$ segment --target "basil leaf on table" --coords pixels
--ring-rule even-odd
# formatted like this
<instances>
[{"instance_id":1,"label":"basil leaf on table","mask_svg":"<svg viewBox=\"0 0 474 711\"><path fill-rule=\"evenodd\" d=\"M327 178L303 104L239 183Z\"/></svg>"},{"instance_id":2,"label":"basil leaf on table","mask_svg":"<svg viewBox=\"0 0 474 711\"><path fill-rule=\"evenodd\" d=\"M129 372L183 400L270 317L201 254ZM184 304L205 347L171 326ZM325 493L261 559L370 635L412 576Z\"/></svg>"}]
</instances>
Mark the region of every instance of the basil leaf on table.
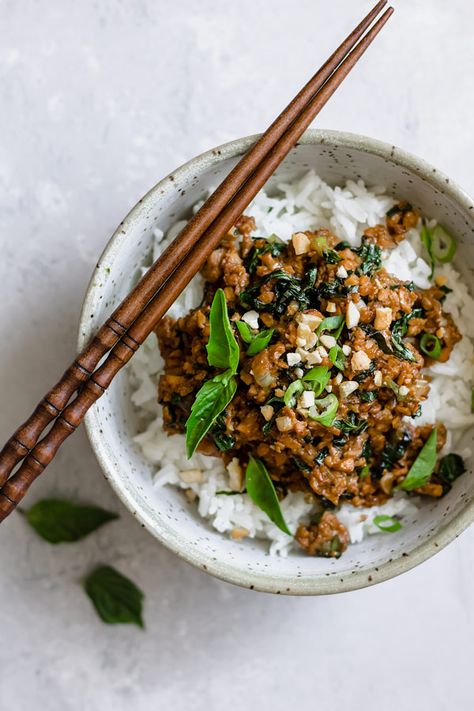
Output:
<instances>
[{"instance_id":1,"label":"basil leaf on table","mask_svg":"<svg viewBox=\"0 0 474 711\"><path fill-rule=\"evenodd\" d=\"M240 351L230 323L225 295L223 289L218 289L215 293L210 312L210 334L207 346L208 361L209 365L225 369L230 369L235 373L238 367Z\"/></svg>"},{"instance_id":2,"label":"basil leaf on table","mask_svg":"<svg viewBox=\"0 0 474 711\"><path fill-rule=\"evenodd\" d=\"M191 409L191 413L186 423L186 447L188 460L192 456L197 447L221 413L233 398L237 388L237 382L233 370L229 369L203 384L197 394Z\"/></svg>"},{"instance_id":3,"label":"basil leaf on table","mask_svg":"<svg viewBox=\"0 0 474 711\"><path fill-rule=\"evenodd\" d=\"M128 623L135 624L143 629L144 625L142 617L142 611L144 594L131 580L109 566L99 566L89 575L84 584L85 591L91 600L101 620L108 624Z\"/></svg>"},{"instance_id":4,"label":"basil leaf on table","mask_svg":"<svg viewBox=\"0 0 474 711\"><path fill-rule=\"evenodd\" d=\"M396 488L407 491L411 491L426 484L430 478L435 468L437 451L437 430L434 428L425 444L414 461L406 477Z\"/></svg>"},{"instance_id":5,"label":"basil leaf on table","mask_svg":"<svg viewBox=\"0 0 474 711\"><path fill-rule=\"evenodd\" d=\"M65 542L75 542L85 537L107 522L118 518L118 514L110 512L98 507L77 505L67 501L56 499L45 499L38 502L25 514L28 522L42 538L54 544Z\"/></svg>"},{"instance_id":6,"label":"basil leaf on table","mask_svg":"<svg viewBox=\"0 0 474 711\"><path fill-rule=\"evenodd\" d=\"M275 489L274 485L263 462L250 456L246 471L246 489L248 494L253 501L268 517L278 528L288 535L292 535L287 526L281 511L280 504Z\"/></svg>"}]
</instances>

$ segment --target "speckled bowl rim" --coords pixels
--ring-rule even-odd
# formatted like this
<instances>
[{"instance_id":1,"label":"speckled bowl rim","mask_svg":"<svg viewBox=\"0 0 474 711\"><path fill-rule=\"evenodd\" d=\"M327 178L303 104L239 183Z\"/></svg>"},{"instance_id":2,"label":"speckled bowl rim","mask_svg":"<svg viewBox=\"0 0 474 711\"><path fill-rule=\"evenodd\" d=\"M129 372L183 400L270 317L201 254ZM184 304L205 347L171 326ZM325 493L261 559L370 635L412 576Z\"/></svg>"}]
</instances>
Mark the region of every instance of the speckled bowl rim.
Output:
<instances>
[{"instance_id":1,"label":"speckled bowl rim","mask_svg":"<svg viewBox=\"0 0 474 711\"><path fill-rule=\"evenodd\" d=\"M407 556L385 562L375 567L357 571L343 580L323 576L319 579L300 577L289 580L287 576L269 576L253 571L231 569L229 564L196 553L194 547L183 545L171 535L162 535L156 530L152 518L144 511L137 509L136 502L117 477L113 464L108 459L103 442L104 436L98 423L96 414L93 408L84 419L88 437L99 464L108 482L123 503L146 529L163 544L181 558L221 580L259 591L284 594L291 582L291 595L314 595L346 592L370 586L397 576L415 567L438 552L463 532L474 520L474 500L464 506L452 521L440 527L433 538L420 544ZM351 133L328 130L308 130L300 140L299 144L317 144L354 149L381 157L411 171L433 187L443 192L468 213L474 210L474 203L466 192L444 174L422 159L397 147L375 139ZM151 203L159 200L166 194L175 190L172 179L184 179L190 174L195 175L224 160L243 155L259 136L253 135L231 141L201 154L187 162L155 185L134 207L119 226L109 241L98 262L98 267L111 264L127 236L127 226L140 219L145 208ZM98 297L94 271L87 289L80 317L78 349L82 349L92 334L89 315L98 301Z\"/></svg>"}]
</instances>

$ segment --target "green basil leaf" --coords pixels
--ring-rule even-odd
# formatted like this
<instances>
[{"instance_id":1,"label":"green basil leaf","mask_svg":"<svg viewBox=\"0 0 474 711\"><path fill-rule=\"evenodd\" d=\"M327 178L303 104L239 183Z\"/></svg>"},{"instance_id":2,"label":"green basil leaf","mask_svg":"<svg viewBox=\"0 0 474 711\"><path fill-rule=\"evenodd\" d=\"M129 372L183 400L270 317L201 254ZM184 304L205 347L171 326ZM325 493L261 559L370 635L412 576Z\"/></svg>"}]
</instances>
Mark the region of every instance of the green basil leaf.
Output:
<instances>
[{"instance_id":1,"label":"green basil leaf","mask_svg":"<svg viewBox=\"0 0 474 711\"><path fill-rule=\"evenodd\" d=\"M133 582L110 566L99 566L89 575L84 584L85 590L102 621L108 624L131 623L143 628L142 609L144 594Z\"/></svg>"},{"instance_id":2,"label":"green basil leaf","mask_svg":"<svg viewBox=\"0 0 474 711\"><path fill-rule=\"evenodd\" d=\"M315 366L305 373L302 380L311 384L311 388L315 393L316 397L320 396L330 379L329 367L325 366Z\"/></svg>"},{"instance_id":3,"label":"green basil leaf","mask_svg":"<svg viewBox=\"0 0 474 711\"><path fill-rule=\"evenodd\" d=\"M283 517L274 485L263 462L251 456L246 471L246 486L247 492L253 501L268 517L278 528L288 535L292 535L287 526Z\"/></svg>"},{"instance_id":4,"label":"green basil leaf","mask_svg":"<svg viewBox=\"0 0 474 711\"><path fill-rule=\"evenodd\" d=\"M65 542L74 542L83 538L107 522L118 518L118 514L110 512L98 507L77 505L67 501L56 499L45 499L34 504L30 510L26 512L26 520L42 538L54 544Z\"/></svg>"},{"instance_id":5,"label":"green basil leaf","mask_svg":"<svg viewBox=\"0 0 474 711\"><path fill-rule=\"evenodd\" d=\"M229 369L210 380L205 382L198 392L191 409L191 413L186 423L186 446L188 460L192 456L197 447L221 413L233 398L237 388L237 381L231 369Z\"/></svg>"},{"instance_id":6,"label":"green basil leaf","mask_svg":"<svg viewBox=\"0 0 474 711\"><path fill-rule=\"evenodd\" d=\"M245 353L250 356L254 356L266 348L272 337L275 329L266 329L254 334L247 323L241 320L241 321L234 322L243 341L249 345Z\"/></svg>"},{"instance_id":7,"label":"green basil leaf","mask_svg":"<svg viewBox=\"0 0 474 711\"><path fill-rule=\"evenodd\" d=\"M207 346L208 361L210 365L219 368L230 369L235 373L238 367L240 351L230 323L225 295L223 289L218 289L215 294L212 304L210 314L210 334Z\"/></svg>"},{"instance_id":8,"label":"green basil leaf","mask_svg":"<svg viewBox=\"0 0 474 711\"><path fill-rule=\"evenodd\" d=\"M249 346L246 352L248 356L253 356L257 354L266 348L270 342L273 335L275 329L272 328L263 330L253 337L252 341Z\"/></svg>"},{"instance_id":9,"label":"green basil leaf","mask_svg":"<svg viewBox=\"0 0 474 711\"><path fill-rule=\"evenodd\" d=\"M240 335L240 336L244 343L252 343L253 336L252 331L249 325L243 321L236 321L235 324Z\"/></svg>"},{"instance_id":10,"label":"green basil leaf","mask_svg":"<svg viewBox=\"0 0 474 711\"><path fill-rule=\"evenodd\" d=\"M402 528L402 524L398 520L393 517L386 515L379 515L374 517L372 523L378 527L382 531L388 533L392 533L397 531Z\"/></svg>"},{"instance_id":11,"label":"green basil leaf","mask_svg":"<svg viewBox=\"0 0 474 711\"><path fill-rule=\"evenodd\" d=\"M396 488L407 491L411 491L426 484L430 478L435 468L437 451L437 431L435 427L412 465L406 477Z\"/></svg>"}]
</instances>

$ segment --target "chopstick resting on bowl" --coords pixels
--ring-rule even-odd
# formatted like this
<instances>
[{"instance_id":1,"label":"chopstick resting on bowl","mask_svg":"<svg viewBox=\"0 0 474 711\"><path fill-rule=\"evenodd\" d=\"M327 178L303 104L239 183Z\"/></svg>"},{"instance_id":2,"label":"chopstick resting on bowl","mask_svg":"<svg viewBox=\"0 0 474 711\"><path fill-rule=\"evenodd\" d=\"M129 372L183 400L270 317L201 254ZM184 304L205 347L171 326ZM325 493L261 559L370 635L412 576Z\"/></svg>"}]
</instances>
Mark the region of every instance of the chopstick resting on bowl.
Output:
<instances>
[{"instance_id":1,"label":"chopstick resting on bowl","mask_svg":"<svg viewBox=\"0 0 474 711\"><path fill-rule=\"evenodd\" d=\"M368 30L386 4L386 0L381 0L376 5L303 88L229 174L196 214L99 330L95 337L38 405L32 415L10 438L0 453L0 522L6 518L22 499L33 482L53 459L62 443L81 423L87 411L105 391L121 368L126 364L199 269L288 153L373 41L394 11L390 6ZM52 427L41 440L42 433L52 423Z\"/></svg>"}]
</instances>

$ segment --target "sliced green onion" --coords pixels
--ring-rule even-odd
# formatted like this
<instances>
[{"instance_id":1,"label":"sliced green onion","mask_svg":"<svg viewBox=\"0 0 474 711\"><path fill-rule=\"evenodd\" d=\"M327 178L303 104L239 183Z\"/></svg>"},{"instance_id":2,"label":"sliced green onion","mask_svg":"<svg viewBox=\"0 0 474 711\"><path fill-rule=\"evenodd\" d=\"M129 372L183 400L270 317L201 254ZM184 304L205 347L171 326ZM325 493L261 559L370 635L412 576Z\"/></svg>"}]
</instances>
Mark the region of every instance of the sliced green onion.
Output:
<instances>
[{"instance_id":1,"label":"sliced green onion","mask_svg":"<svg viewBox=\"0 0 474 711\"><path fill-rule=\"evenodd\" d=\"M423 333L420 340L420 350L426 355L433 359L438 359L440 356L442 351L442 347L440 339L436 335L428 333Z\"/></svg>"},{"instance_id":2,"label":"sliced green onion","mask_svg":"<svg viewBox=\"0 0 474 711\"><path fill-rule=\"evenodd\" d=\"M344 316L338 315L339 316L328 317L324 318L318 327L316 331L316 335L320 335L323 331L333 331L339 328L344 321Z\"/></svg>"},{"instance_id":3,"label":"sliced green onion","mask_svg":"<svg viewBox=\"0 0 474 711\"><path fill-rule=\"evenodd\" d=\"M434 271L434 261L432 245L432 234L426 224L425 220L423 220L420 236L422 242L427 252L429 257L429 261L431 268L430 279L434 278L433 277Z\"/></svg>"},{"instance_id":4,"label":"sliced green onion","mask_svg":"<svg viewBox=\"0 0 474 711\"><path fill-rule=\"evenodd\" d=\"M362 467L359 473L359 478L365 478L369 476L370 474L370 468L368 465L364 465L366 466Z\"/></svg>"},{"instance_id":5,"label":"sliced green onion","mask_svg":"<svg viewBox=\"0 0 474 711\"><path fill-rule=\"evenodd\" d=\"M288 387L284 395L284 402L286 406L291 407L295 406L297 395L303 391L303 384L301 380L294 380Z\"/></svg>"},{"instance_id":6,"label":"sliced green onion","mask_svg":"<svg viewBox=\"0 0 474 711\"><path fill-rule=\"evenodd\" d=\"M431 235L432 237L432 253L435 260L441 263L448 263L452 261L455 255L457 248L457 244L455 240L441 225L437 225L433 230Z\"/></svg>"},{"instance_id":7,"label":"sliced green onion","mask_svg":"<svg viewBox=\"0 0 474 711\"><path fill-rule=\"evenodd\" d=\"M396 519L390 516L386 515L379 515L373 518L372 523L379 528L382 532L392 533L397 531L402 528L402 524Z\"/></svg>"},{"instance_id":8,"label":"sliced green onion","mask_svg":"<svg viewBox=\"0 0 474 711\"><path fill-rule=\"evenodd\" d=\"M311 387L317 398L322 393L328 382L330 378L329 368L326 366L316 366L311 369L304 375L302 380L311 384Z\"/></svg>"},{"instance_id":9,"label":"sliced green onion","mask_svg":"<svg viewBox=\"0 0 474 711\"><path fill-rule=\"evenodd\" d=\"M322 254L323 250L327 247L327 238L325 237L320 236L318 237L313 237L311 240L311 247L320 254Z\"/></svg>"},{"instance_id":10,"label":"sliced green onion","mask_svg":"<svg viewBox=\"0 0 474 711\"><path fill-rule=\"evenodd\" d=\"M314 406L309 409L309 414L310 418L327 427L331 426L335 419L339 405L339 402L337 398L333 393L324 398L316 401Z\"/></svg>"},{"instance_id":11,"label":"sliced green onion","mask_svg":"<svg viewBox=\"0 0 474 711\"><path fill-rule=\"evenodd\" d=\"M346 363L346 358L341 347L337 344L330 348L329 354L329 358L332 364L337 368L342 371L344 371Z\"/></svg>"}]
</instances>

